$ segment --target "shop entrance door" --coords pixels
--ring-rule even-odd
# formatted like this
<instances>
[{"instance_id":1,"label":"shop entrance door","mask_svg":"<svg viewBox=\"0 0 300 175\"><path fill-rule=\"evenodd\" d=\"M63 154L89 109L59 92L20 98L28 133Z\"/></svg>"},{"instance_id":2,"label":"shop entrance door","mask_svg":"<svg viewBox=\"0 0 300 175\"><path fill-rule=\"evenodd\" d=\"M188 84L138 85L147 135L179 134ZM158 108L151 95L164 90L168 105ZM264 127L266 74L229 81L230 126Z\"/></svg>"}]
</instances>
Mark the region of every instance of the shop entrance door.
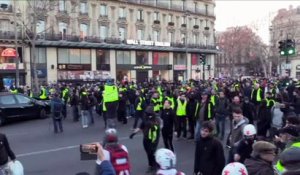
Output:
<instances>
[{"instance_id":1,"label":"shop entrance door","mask_svg":"<svg viewBox=\"0 0 300 175\"><path fill-rule=\"evenodd\" d=\"M138 83L147 82L148 80L148 71L137 71L136 74L136 80Z\"/></svg>"}]
</instances>

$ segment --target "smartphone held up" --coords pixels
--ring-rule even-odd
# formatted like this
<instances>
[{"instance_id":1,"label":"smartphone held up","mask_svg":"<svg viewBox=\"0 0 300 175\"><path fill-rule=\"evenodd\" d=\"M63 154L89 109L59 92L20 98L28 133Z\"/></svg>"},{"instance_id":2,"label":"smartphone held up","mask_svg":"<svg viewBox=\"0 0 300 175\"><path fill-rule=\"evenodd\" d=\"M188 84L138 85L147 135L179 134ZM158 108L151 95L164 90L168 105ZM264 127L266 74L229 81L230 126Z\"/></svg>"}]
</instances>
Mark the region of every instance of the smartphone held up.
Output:
<instances>
[{"instance_id":1,"label":"smartphone held up","mask_svg":"<svg viewBox=\"0 0 300 175\"><path fill-rule=\"evenodd\" d=\"M97 156L98 148L96 144L81 144L80 147L80 160L96 160L97 158Z\"/></svg>"}]
</instances>

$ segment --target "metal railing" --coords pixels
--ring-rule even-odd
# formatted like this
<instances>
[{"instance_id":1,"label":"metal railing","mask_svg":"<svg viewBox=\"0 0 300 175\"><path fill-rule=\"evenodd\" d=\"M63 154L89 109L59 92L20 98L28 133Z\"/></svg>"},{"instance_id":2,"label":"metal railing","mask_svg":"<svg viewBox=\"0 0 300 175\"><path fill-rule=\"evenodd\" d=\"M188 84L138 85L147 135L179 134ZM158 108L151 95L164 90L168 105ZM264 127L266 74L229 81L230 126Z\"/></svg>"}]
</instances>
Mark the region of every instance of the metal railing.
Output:
<instances>
[{"instance_id":1,"label":"metal railing","mask_svg":"<svg viewBox=\"0 0 300 175\"><path fill-rule=\"evenodd\" d=\"M2 3L1 5L0 3L0 13L3 12L11 12L9 13L13 12L13 6L11 5Z\"/></svg>"}]
</instances>

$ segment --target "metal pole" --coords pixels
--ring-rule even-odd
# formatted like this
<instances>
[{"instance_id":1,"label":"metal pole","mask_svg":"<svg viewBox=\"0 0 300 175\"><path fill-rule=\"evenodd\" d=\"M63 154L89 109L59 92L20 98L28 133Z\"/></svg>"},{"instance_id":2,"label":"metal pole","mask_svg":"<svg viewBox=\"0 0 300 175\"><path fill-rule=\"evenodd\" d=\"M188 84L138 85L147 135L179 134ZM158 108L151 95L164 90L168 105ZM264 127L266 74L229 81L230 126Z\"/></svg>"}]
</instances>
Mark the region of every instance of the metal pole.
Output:
<instances>
[{"instance_id":1,"label":"metal pole","mask_svg":"<svg viewBox=\"0 0 300 175\"><path fill-rule=\"evenodd\" d=\"M18 42L17 27L17 23L16 8L16 0L12 1L14 2L14 9L13 7L14 13L13 11L14 15L14 30L15 36L14 40L15 44L16 56L15 60L16 66L16 78L15 83L16 81L16 87L19 87L19 61L18 46Z\"/></svg>"},{"instance_id":2,"label":"metal pole","mask_svg":"<svg viewBox=\"0 0 300 175\"><path fill-rule=\"evenodd\" d=\"M202 70L203 68L202 75L202 79L205 80L205 66L204 62L207 62L206 61L206 55L203 55L203 59L204 61L202 64Z\"/></svg>"}]
</instances>

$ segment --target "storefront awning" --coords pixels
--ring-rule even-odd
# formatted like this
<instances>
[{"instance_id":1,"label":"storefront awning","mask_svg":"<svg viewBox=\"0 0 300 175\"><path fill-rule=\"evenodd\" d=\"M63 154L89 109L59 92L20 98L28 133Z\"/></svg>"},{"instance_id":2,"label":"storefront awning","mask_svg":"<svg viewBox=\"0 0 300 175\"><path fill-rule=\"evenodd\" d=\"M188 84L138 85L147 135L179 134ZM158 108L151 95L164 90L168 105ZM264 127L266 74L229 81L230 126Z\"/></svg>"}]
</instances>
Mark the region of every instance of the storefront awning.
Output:
<instances>
[{"instance_id":1,"label":"storefront awning","mask_svg":"<svg viewBox=\"0 0 300 175\"><path fill-rule=\"evenodd\" d=\"M156 51L177 52L199 53L202 53L215 54L219 53L219 50L213 49L209 49L189 48L185 48L167 47L151 46L139 45L119 44L98 43L78 42L58 41L47 41L43 40L45 41L36 41L36 45L39 46L60 47L84 48L105 49L127 50L137 50Z\"/></svg>"},{"instance_id":2,"label":"storefront awning","mask_svg":"<svg viewBox=\"0 0 300 175\"><path fill-rule=\"evenodd\" d=\"M11 48L6 48L8 49L3 50L1 54L2 57L16 57L17 55L17 51L15 49Z\"/></svg>"}]
</instances>

